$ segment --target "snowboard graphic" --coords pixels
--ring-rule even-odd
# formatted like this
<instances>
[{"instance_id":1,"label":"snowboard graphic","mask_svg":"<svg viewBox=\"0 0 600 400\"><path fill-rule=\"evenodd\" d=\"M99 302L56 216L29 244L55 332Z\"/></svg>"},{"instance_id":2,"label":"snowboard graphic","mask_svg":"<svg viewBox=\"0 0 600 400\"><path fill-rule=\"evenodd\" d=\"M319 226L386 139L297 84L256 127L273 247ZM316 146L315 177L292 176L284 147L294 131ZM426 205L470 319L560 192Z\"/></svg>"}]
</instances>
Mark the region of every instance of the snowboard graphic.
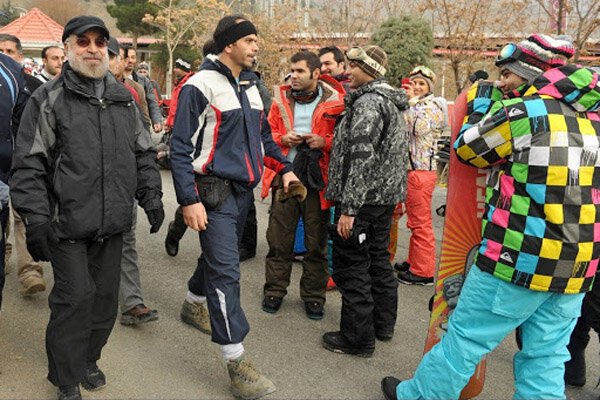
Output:
<instances>
[{"instance_id":1,"label":"snowboard graphic","mask_svg":"<svg viewBox=\"0 0 600 400\"><path fill-rule=\"evenodd\" d=\"M438 343L447 330L448 319L456 305L459 293L466 274L472 263L481 239L481 218L484 211L486 172L463 164L457 158L455 152L451 150L449 165L445 219L440 260L436 271L435 290L425 348L425 353ZM451 144L454 142L463 124L467 109L466 95L468 91L464 90L455 101L453 113L451 136ZM485 358L476 368L475 373L461 393L460 399L469 399L478 395L483 387L485 375Z\"/></svg>"}]
</instances>

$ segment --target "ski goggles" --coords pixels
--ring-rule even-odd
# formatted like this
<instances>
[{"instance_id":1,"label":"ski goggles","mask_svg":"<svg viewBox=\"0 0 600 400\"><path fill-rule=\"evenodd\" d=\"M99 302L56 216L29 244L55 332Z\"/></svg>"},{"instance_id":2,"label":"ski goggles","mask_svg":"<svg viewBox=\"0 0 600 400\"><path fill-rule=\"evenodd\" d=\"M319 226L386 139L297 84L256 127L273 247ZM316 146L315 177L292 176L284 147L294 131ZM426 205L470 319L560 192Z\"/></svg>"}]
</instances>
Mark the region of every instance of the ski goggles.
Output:
<instances>
[{"instance_id":1,"label":"ski goggles","mask_svg":"<svg viewBox=\"0 0 600 400\"><path fill-rule=\"evenodd\" d=\"M435 81L435 73L429 68L425 66L416 66L409 74L409 78L410 78L417 75L421 75L428 79L432 81L432 82Z\"/></svg>"},{"instance_id":2,"label":"ski goggles","mask_svg":"<svg viewBox=\"0 0 600 400\"><path fill-rule=\"evenodd\" d=\"M346 55L349 61L356 61L363 62L374 70L381 75L385 75L386 69L367 54L363 48L355 46L346 51Z\"/></svg>"},{"instance_id":3,"label":"ski goggles","mask_svg":"<svg viewBox=\"0 0 600 400\"><path fill-rule=\"evenodd\" d=\"M538 68L544 71L546 71L552 68L551 66L538 58L530 54L525 52L514 43L509 43L501 50L497 56L496 60L495 65L499 67L503 65L515 62L520 61Z\"/></svg>"}]
</instances>

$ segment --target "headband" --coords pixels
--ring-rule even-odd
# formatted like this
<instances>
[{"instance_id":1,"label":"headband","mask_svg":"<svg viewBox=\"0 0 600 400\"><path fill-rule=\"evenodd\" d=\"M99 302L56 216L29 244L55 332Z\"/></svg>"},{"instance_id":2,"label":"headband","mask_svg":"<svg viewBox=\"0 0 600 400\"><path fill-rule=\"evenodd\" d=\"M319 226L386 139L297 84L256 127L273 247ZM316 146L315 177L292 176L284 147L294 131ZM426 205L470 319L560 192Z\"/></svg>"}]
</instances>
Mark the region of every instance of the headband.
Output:
<instances>
[{"instance_id":1,"label":"headband","mask_svg":"<svg viewBox=\"0 0 600 400\"><path fill-rule=\"evenodd\" d=\"M226 46L235 42L241 38L253 34L257 34L257 31L254 25L249 20L245 20L241 22L233 25L221 32L217 35L213 35L216 45L219 54L221 53Z\"/></svg>"}]
</instances>

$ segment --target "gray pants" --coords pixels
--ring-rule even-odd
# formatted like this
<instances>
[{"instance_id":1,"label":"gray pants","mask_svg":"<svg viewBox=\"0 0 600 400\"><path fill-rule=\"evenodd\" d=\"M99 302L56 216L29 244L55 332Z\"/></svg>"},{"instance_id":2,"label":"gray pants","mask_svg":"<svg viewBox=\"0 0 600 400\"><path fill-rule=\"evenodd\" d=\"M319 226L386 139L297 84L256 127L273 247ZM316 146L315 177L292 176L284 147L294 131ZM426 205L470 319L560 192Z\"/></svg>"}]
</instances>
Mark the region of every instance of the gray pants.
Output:
<instances>
[{"instance_id":1,"label":"gray pants","mask_svg":"<svg viewBox=\"0 0 600 400\"><path fill-rule=\"evenodd\" d=\"M137 208L138 204L136 200L134 203L132 217L132 226L131 230L123 234L123 242L121 264L121 274L119 292L119 300L121 312L126 312L138 304L143 303L137 252L136 245Z\"/></svg>"}]
</instances>

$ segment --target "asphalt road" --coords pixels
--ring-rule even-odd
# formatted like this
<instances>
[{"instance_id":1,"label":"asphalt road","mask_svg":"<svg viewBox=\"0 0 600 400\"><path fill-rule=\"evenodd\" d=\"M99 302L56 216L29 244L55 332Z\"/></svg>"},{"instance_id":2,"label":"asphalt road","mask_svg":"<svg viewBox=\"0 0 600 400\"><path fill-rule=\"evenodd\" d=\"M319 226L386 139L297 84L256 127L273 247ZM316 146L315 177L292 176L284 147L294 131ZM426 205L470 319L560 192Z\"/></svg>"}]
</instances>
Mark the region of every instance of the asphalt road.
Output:
<instances>
[{"instance_id":1,"label":"asphalt road","mask_svg":"<svg viewBox=\"0 0 600 400\"><path fill-rule=\"evenodd\" d=\"M391 342L378 342L374 356L368 359L331 353L320 346L321 334L338 328L341 299L338 291L328 292L325 318L320 321L309 320L305 315L298 288L301 264L294 264L291 287L278 314L267 314L261 310L262 288L264 281L264 260L267 250L265 234L269 201L256 200L259 225L259 242L257 257L242 264L242 304L252 328L244 343L248 355L275 384L278 390L266 399L383 399L379 386L383 376L394 375L401 379L410 378L422 355L429 315L427 305L434 288L399 285L399 312L395 335ZM199 252L198 238L194 232L188 231L182 241L178 257L169 257L163 249L167 223L172 218L176 204L170 173L162 171L167 218L159 233L150 236L148 222L140 209L137 234L139 258L145 302L149 306L159 310L160 320L135 328L122 326L117 323L99 363L107 377L107 387L95 393L83 392L84 399L231 399L228 387L228 375L219 347L211 342L209 337L180 321L179 312L187 290L186 282L193 271ZM45 379L47 371L44 338L45 329L49 316L46 292L25 299L18 294L19 283L14 272L7 276L2 313L0 317L0 399L55 399L56 389ZM512 357L517 348L511 334L488 358L486 385L479 399L508 399L513 395ZM596 399L599 393L593 389L600 374L598 341L593 337L587 350L588 368L588 384L582 389L568 388L567 395L573 399ZM397 261L402 261L407 253L409 232L401 220ZM433 214L438 254L441 245L443 219ZM445 188L437 188L434 194L433 209L445 202ZM50 287L52 279L49 264L44 269Z\"/></svg>"}]
</instances>

